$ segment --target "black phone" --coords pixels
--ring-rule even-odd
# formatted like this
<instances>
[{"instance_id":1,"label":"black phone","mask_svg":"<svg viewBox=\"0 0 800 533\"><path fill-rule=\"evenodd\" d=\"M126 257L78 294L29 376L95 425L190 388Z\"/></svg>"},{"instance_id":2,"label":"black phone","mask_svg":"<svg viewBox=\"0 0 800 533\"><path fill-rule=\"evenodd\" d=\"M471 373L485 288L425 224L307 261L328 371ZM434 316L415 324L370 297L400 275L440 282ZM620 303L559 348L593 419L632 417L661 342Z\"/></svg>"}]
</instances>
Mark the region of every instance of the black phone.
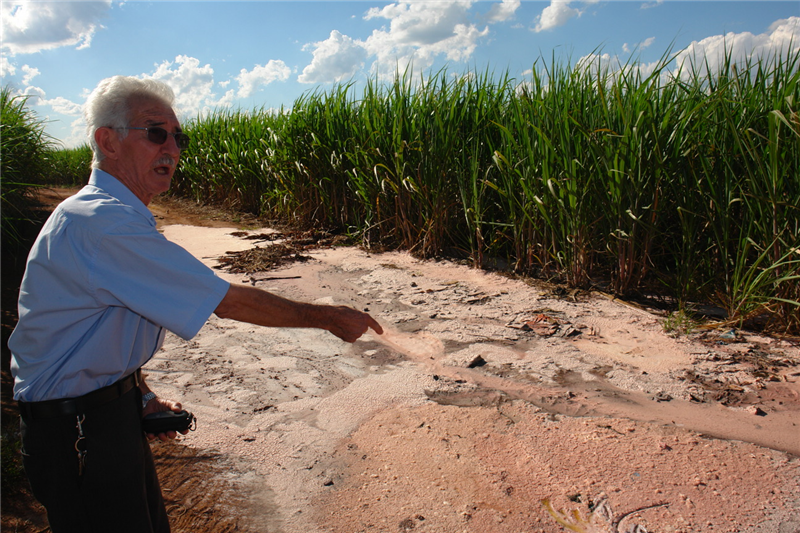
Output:
<instances>
[{"instance_id":1,"label":"black phone","mask_svg":"<svg viewBox=\"0 0 800 533\"><path fill-rule=\"evenodd\" d=\"M144 417L142 421L143 431L148 434L158 434L170 431L182 432L188 429L193 431L196 427L196 419L192 413L184 410L178 412L170 411L166 411L153 413Z\"/></svg>"}]
</instances>

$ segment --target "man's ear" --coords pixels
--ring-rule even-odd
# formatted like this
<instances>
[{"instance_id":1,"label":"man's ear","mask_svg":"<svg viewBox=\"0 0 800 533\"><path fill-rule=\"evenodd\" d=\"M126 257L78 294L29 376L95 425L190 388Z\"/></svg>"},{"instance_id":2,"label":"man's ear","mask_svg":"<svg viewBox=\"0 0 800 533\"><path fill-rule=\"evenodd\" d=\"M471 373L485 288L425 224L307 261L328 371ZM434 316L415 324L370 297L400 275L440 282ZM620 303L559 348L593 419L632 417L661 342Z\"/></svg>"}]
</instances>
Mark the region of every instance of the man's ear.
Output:
<instances>
[{"instance_id":1,"label":"man's ear","mask_svg":"<svg viewBox=\"0 0 800 533\"><path fill-rule=\"evenodd\" d=\"M117 160L120 148L120 140L116 131L109 127L100 127L95 132L94 136L98 147L107 159Z\"/></svg>"}]
</instances>

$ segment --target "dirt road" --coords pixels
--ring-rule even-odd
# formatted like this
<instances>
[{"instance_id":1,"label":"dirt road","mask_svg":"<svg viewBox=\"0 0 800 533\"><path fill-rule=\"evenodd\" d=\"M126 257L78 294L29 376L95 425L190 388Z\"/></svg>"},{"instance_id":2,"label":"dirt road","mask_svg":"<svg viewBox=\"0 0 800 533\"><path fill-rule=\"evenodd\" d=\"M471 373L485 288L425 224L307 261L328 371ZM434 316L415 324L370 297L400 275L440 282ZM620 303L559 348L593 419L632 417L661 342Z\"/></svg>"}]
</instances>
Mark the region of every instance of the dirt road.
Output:
<instances>
[{"instance_id":1,"label":"dirt road","mask_svg":"<svg viewBox=\"0 0 800 533\"><path fill-rule=\"evenodd\" d=\"M189 343L170 336L161 354L148 365L160 392L193 406L201 421L199 429L182 440L192 450L213 450L236 464L228 477L249 504L241 524L257 531L400 531L473 532L564 531L554 518L577 509L586 520L592 511L599 531L623 530L636 522L651 531L796 531L800 526L798 491L800 352L796 344L729 330L674 337L665 334L661 316L597 294L569 295L448 262L420 262L405 253L372 254L353 248L330 247L302 252L312 259L263 273L219 275L302 300L350 305L370 311L388 330L383 336L370 335L350 346L316 330L267 330L215 318ZM166 225L165 234L214 266L222 254L254 246L254 241L228 230ZM258 228L262 248L275 244ZM613 519L643 507L618 524ZM554 514L541 501L550 500Z\"/></svg>"}]
</instances>

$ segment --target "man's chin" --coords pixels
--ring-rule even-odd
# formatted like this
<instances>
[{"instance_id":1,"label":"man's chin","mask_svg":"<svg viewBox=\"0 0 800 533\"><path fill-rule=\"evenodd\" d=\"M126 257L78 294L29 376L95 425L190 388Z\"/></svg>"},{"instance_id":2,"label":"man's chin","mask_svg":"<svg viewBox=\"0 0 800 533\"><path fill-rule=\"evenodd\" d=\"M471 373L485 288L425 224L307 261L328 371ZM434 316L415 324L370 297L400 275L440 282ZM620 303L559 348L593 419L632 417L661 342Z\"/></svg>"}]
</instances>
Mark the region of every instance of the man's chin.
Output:
<instances>
[{"instance_id":1,"label":"man's chin","mask_svg":"<svg viewBox=\"0 0 800 533\"><path fill-rule=\"evenodd\" d=\"M153 186L152 189L154 196L162 194L167 191L168 191L171 185L171 177L163 176L159 176L158 180L152 183Z\"/></svg>"}]
</instances>

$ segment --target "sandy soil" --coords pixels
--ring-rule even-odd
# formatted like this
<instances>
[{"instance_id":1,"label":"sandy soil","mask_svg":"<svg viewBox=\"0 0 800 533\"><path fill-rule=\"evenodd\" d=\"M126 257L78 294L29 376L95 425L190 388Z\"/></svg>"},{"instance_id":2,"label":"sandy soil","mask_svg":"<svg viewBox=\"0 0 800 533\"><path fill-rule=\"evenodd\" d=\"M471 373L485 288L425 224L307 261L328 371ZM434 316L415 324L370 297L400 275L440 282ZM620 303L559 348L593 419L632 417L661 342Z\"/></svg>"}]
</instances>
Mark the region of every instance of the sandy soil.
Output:
<instances>
[{"instance_id":1,"label":"sandy soil","mask_svg":"<svg viewBox=\"0 0 800 533\"><path fill-rule=\"evenodd\" d=\"M569 294L447 262L420 262L403 253L371 254L357 249L331 247L303 252L313 259L254 274L219 273L228 280L253 284L294 299L350 305L370 311L388 330L383 336L368 335L351 346L317 330L259 328L212 317L197 337L187 342L169 334L163 350L145 367L150 385L161 395L179 400L198 417L198 429L175 442L152 444L175 532L496 532L556 532L561 531L628 532L638 525L651 532L696 532L795 533L800 531L800 350L799 344L736 331L704 331L688 336L668 336L658 314L597 294ZM261 228L242 233L223 220L188 216L167 202L151 206L165 235L214 267L225 253L273 244L268 239L246 239L272 231ZM27 531L46 531L38 520L29 518Z\"/></svg>"},{"instance_id":2,"label":"sandy soil","mask_svg":"<svg viewBox=\"0 0 800 533\"><path fill-rule=\"evenodd\" d=\"M233 282L247 282L294 299L352 306L370 311L386 328L384 336L368 335L351 346L317 330L259 328L212 317L197 337L187 342L169 335L163 350L146 367L152 387L160 394L180 400L199 417L198 429L174 445L215 456L214 477L225 480L240 530L293 533L318 531L553 532L584 522L587 531L625 531L637 524L652 532L800 532L800 349L797 344L742 332L712 331L676 338L665 333L660 316L598 294L558 296L556 291L448 262L420 262L403 253L370 254L350 247L308 251L312 259L254 275L219 273ZM224 253L273 243L252 241L233 229L167 225L163 233L214 267Z\"/></svg>"}]
</instances>

